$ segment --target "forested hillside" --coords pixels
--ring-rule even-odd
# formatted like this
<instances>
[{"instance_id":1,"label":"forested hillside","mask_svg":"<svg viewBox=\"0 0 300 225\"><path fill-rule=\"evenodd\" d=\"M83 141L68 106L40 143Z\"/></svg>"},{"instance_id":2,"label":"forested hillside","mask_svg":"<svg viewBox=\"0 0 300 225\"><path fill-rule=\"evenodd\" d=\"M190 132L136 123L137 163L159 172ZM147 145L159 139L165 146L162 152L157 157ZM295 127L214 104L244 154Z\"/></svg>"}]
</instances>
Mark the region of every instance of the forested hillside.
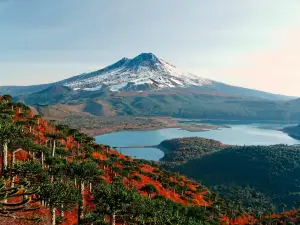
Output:
<instances>
[{"instance_id":1,"label":"forested hillside","mask_svg":"<svg viewBox=\"0 0 300 225\"><path fill-rule=\"evenodd\" d=\"M218 151L225 148L227 146L216 140L202 138L198 137L192 137L190 138L180 138L168 140L166 140L160 143L159 148L163 150L165 154L161 161L172 162L181 162L199 158L204 155L213 153L214 152Z\"/></svg>"},{"instance_id":2,"label":"forested hillside","mask_svg":"<svg viewBox=\"0 0 300 225\"><path fill-rule=\"evenodd\" d=\"M165 168L184 174L195 179L200 180L206 185L217 192L226 199L237 201L241 201L245 207L251 207L261 211L270 209L280 211L284 208L292 208L294 204L300 200L300 183L299 179L300 169L300 148L297 146L276 145L272 146L228 146L220 151L214 152L211 154L207 154L199 158L182 163L180 161L174 164L165 164ZM189 152L192 159L193 152ZM195 159L199 153L196 152ZM199 145L203 144L202 139ZM191 146L196 146L192 142ZM178 153L173 153L173 155L178 155Z\"/></svg>"},{"instance_id":3,"label":"forested hillside","mask_svg":"<svg viewBox=\"0 0 300 225\"><path fill-rule=\"evenodd\" d=\"M290 136L294 138L299 140L300 138L300 125L295 126L285 127L282 131L286 133Z\"/></svg>"},{"instance_id":4,"label":"forested hillside","mask_svg":"<svg viewBox=\"0 0 300 225\"><path fill-rule=\"evenodd\" d=\"M285 221L297 221L298 211L294 211L281 215L258 215L251 211L243 209L240 204L222 200L219 196L200 184L176 173L168 172L157 167L156 163L152 163L142 160L136 160L118 153L108 146L95 144L92 138L66 126L47 121L37 115L33 115L29 107L21 103L11 102L11 96L5 95L0 98L0 113L1 169L0 196L0 218L1 224L62 224L66 225L75 224L156 224L160 225L167 224L189 225L204 224L249 224L260 223L259 219L270 221L277 217Z\"/></svg>"}]
</instances>

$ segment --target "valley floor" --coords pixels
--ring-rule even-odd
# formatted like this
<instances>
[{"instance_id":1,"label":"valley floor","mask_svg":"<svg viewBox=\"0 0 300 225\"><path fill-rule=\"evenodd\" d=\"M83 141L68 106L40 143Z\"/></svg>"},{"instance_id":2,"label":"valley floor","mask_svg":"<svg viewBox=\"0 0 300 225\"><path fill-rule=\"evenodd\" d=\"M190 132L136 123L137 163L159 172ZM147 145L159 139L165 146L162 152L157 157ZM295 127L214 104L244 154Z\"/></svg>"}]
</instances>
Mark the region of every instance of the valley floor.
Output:
<instances>
[{"instance_id":1,"label":"valley floor","mask_svg":"<svg viewBox=\"0 0 300 225\"><path fill-rule=\"evenodd\" d=\"M178 119L173 118L169 117L132 117L126 116L104 117L80 116L70 116L65 118L46 118L49 119L56 119L61 123L66 124L74 128L79 129L83 132L92 136L95 136L113 132L133 130L141 131L142 130L156 130L166 128L178 128L189 131L194 132L212 130L221 128L223 126L208 124L200 124L180 123Z\"/></svg>"}]
</instances>

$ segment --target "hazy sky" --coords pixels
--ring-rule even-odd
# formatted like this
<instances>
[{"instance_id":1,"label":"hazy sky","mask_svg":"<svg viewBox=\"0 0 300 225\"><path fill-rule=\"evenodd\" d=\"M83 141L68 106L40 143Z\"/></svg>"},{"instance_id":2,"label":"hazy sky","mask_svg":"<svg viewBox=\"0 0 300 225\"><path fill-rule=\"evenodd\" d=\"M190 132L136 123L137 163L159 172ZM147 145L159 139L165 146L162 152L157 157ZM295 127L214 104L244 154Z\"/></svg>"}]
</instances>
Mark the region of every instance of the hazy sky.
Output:
<instances>
[{"instance_id":1,"label":"hazy sky","mask_svg":"<svg viewBox=\"0 0 300 225\"><path fill-rule=\"evenodd\" d=\"M212 79L230 84L290 95L300 95L300 0L294 0L141 0L0 0L0 85L26 85L52 82L82 73L99 69L116 61L125 56L131 58L142 52L151 52L182 69Z\"/></svg>"}]
</instances>

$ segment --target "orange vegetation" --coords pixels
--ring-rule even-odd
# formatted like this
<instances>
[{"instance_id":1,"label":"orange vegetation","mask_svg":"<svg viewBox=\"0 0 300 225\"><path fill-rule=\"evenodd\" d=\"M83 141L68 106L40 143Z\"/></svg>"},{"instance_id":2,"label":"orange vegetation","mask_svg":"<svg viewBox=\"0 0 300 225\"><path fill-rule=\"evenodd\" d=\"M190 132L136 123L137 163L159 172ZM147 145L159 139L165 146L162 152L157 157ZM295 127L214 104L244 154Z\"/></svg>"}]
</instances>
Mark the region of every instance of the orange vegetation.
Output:
<instances>
[{"instance_id":1,"label":"orange vegetation","mask_svg":"<svg viewBox=\"0 0 300 225\"><path fill-rule=\"evenodd\" d=\"M182 193L189 193L191 197L190 201L184 200L182 197L181 193L177 193L171 188L165 188L160 182L153 178L154 177L158 177L162 175L163 171L156 167L143 163L139 165L140 171L132 173L127 177L123 177L123 181L128 187L129 185L139 191L141 195L148 196L148 193L141 191L142 187L148 184L154 185L158 192L152 194L150 197L154 197L157 195L161 195L170 200L185 205L192 204L200 206L208 206L212 204L211 202L206 202L204 199L205 194L210 190L198 191L197 193L197 188L199 185L183 176L173 177L169 178L170 182L178 183L181 186L186 186L189 190ZM103 161L107 160L114 154L120 161L113 164L120 169L124 168L123 162L129 161L132 162L137 160L135 160L103 145L97 145L101 151L96 151L92 152L93 158ZM55 128L50 125L48 121L42 119L38 119L38 123L32 128L36 137L34 141L37 143L44 144L48 141L44 134L47 132L56 132ZM121 175L113 172L111 167L105 167L103 163L99 163L99 166L104 169L105 173L102 177L106 182L110 183L113 177ZM61 139L60 144L65 146L70 152L75 147L79 146L72 136L68 136L66 139ZM224 216L224 220L222 224L235 224L244 225L248 224L248 219L254 219L243 216L234 220L230 221L228 217ZM77 223L76 213L76 209L65 213L66 220L62 225L72 225ZM84 194L84 202L88 211L94 210L95 206L92 202L92 197L87 188ZM16 160L23 161L29 160L29 153L23 150L21 150L16 153ZM36 211L36 213L44 217L44 222L49 221L50 213L48 209L42 208ZM14 117L14 120L27 120L27 118L22 118L20 115L20 109L17 109L17 113ZM16 222L8 218L5 223L8 224L29 224L25 222ZM141 180L139 181L132 179L133 176L139 176ZM29 117L33 117L33 114L30 110ZM153 175L151 178L145 174ZM72 161L72 156L67 159ZM26 213L22 213L22 216L26 216ZM10 153L9 160L12 158ZM30 128L26 127L24 128L28 129Z\"/></svg>"}]
</instances>

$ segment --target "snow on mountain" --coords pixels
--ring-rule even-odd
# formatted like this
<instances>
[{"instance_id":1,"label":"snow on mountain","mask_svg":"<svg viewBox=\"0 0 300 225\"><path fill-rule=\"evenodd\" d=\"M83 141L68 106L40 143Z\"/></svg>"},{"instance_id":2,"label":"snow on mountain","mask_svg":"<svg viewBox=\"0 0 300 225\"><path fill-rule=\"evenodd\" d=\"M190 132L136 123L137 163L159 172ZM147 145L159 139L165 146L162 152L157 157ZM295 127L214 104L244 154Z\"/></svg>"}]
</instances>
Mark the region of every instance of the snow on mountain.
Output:
<instances>
[{"instance_id":1,"label":"snow on mountain","mask_svg":"<svg viewBox=\"0 0 300 225\"><path fill-rule=\"evenodd\" d=\"M109 87L111 91L122 91L120 90L129 91L154 90L169 88L196 86L208 85L213 83L213 81L208 79L179 70L179 69L163 60L158 58L153 53L143 53L132 59L124 58L117 62L103 69L93 72L80 75L63 81L62 84L75 90L95 91L101 89L101 87L105 86Z\"/></svg>"}]
</instances>

